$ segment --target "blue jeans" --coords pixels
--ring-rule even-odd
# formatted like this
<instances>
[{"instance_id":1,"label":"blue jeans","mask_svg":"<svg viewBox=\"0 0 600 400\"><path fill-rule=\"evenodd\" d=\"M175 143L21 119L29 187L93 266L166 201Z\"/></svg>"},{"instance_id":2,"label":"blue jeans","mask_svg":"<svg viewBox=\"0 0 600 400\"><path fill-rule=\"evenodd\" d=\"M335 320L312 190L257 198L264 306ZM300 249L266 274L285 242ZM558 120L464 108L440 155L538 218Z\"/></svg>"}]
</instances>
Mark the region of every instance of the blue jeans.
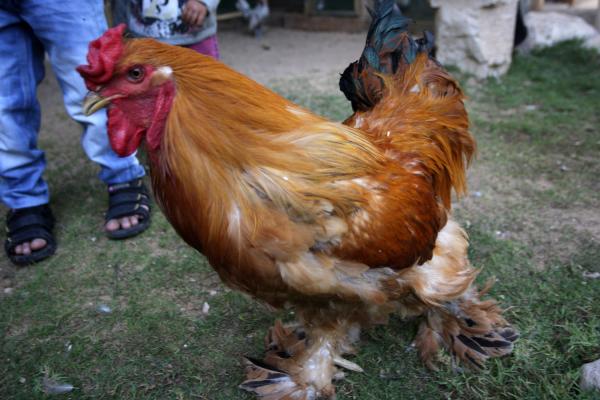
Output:
<instances>
[{"instance_id":1,"label":"blue jeans","mask_svg":"<svg viewBox=\"0 0 600 400\"><path fill-rule=\"evenodd\" d=\"M58 79L68 114L83 126L81 144L87 156L101 167L99 178L107 184L122 183L144 176L144 170L135 157L119 158L110 147L106 130L106 112L98 112L90 116L83 115L81 104L87 91L75 67L86 62L88 43L102 34L106 28L102 0L69 1L65 0L0 0L0 201L10 208L23 208L49 203L48 186L42 177L45 167L44 153L37 148L37 138L40 126L40 107L35 90L44 77L44 56L46 52L54 72Z\"/></svg>"}]
</instances>

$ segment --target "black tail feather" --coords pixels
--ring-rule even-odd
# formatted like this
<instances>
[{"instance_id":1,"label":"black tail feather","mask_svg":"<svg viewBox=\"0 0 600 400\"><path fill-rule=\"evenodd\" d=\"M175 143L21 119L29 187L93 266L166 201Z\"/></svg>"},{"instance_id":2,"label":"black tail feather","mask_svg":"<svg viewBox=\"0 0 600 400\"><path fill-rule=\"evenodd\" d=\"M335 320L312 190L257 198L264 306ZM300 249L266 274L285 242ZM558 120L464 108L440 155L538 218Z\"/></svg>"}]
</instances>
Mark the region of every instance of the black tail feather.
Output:
<instances>
[{"instance_id":1,"label":"black tail feather","mask_svg":"<svg viewBox=\"0 0 600 400\"><path fill-rule=\"evenodd\" d=\"M424 37L416 41L412 39L408 33L408 27L411 20L403 15L394 0L376 0L375 9L369 11L373 19L368 32L365 47L359 60L349 65L341 76L339 85L341 90L352 104L354 110L364 111L373 107L379 100L383 94L384 84L379 74L390 75L396 74L398 70L404 66L413 62L419 52L430 54L433 47L433 35L428 32L424 32Z\"/></svg>"}]
</instances>

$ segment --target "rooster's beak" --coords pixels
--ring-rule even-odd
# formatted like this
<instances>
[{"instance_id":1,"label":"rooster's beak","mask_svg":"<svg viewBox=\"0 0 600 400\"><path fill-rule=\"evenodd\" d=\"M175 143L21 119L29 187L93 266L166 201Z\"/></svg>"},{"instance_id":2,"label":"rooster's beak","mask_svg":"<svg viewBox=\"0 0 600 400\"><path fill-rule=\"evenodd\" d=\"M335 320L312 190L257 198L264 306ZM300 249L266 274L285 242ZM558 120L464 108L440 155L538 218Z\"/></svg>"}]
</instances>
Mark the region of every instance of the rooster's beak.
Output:
<instances>
[{"instance_id":1,"label":"rooster's beak","mask_svg":"<svg viewBox=\"0 0 600 400\"><path fill-rule=\"evenodd\" d=\"M115 95L107 97L103 97L95 92L89 92L86 96L83 102L82 106L84 114L88 116L94 113L100 109L107 106L113 99L123 96L119 95Z\"/></svg>"}]
</instances>

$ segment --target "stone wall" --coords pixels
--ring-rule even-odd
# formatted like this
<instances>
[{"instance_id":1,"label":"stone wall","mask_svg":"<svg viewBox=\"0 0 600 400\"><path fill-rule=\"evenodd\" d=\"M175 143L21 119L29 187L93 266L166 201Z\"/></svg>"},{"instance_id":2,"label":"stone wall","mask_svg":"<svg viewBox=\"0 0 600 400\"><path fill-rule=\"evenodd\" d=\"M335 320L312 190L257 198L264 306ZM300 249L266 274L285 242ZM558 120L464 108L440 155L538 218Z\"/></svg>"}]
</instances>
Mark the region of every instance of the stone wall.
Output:
<instances>
[{"instance_id":1,"label":"stone wall","mask_svg":"<svg viewBox=\"0 0 600 400\"><path fill-rule=\"evenodd\" d=\"M443 65L453 65L464 71L472 74L479 78L496 77L506 73L511 63L515 29L518 0L430 0L432 7L437 8L436 19L436 38L437 50L436 57Z\"/></svg>"}]
</instances>

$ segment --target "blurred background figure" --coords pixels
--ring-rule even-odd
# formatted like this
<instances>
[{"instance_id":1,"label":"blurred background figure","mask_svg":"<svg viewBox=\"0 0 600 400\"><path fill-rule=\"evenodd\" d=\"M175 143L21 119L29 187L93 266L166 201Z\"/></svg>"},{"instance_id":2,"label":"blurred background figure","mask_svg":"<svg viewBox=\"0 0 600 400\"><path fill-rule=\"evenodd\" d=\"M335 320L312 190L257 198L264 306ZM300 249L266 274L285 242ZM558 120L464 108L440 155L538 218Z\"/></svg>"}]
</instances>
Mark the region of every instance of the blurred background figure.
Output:
<instances>
[{"instance_id":1,"label":"blurred background figure","mask_svg":"<svg viewBox=\"0 0 600 400\"><path fill-rule=\"evenodd\" d=\"M38 148L37 143L41 120L41 112L36 91L45 74L44 59L46 54L61 87L64 104L69 115L83 126L82 147L89 158L101 167L99 178L108 185L110 203L106 218L105 228L109 237L115 239L130 237L146 229L150 222L149 199L141 180L145 173L135 156L120 158L110 148L106 131L106 112L85 116L82 111L82 102L87 90L75 67L85 62L89 42L103 33L106 27L102 0L75 2L60 0L0 1L0 129L0 201L9 208L6 221L7 235L5 251L9 259L18 266L33 263L52 255L57 247L53 234L54 218L48 204L50 199L48 186L43 177L46 164L44 152Z\"/></svg>"},{"instance_id":2,"label":"blurred background figure","mask_svg":"<svg viewBox=\"0 0 600 400\"><path fill-rule=\"evenodd\" d=\"M255 7L251 7L247 0L237 0L236 4L236 8L241 11L243 16L248 22L248 28L255 36L260 37L263 32L263 26L270 12L268 4L268 0L257 0Z\"/></svg>"},{"instance_id":3,"label":"blurred background figure","mask_svg":"<svg viewBox=\"0 0 600 400\"><path fill-rule=\"evenodd\" d=\"M520 0L518 3L517 12L517 16L515 29L514 44L515 49L526 40L528 33L527 27L525 23L524 16L528 10L528 6L529 0Z\"/></svg>"},{"instance_id":4,"label":"blurred background figure","mask_svg":"<svg viewBox=\"0 0 600 400\"><path fill-rule=\"evenodd\" d=\"M136 37L149 37L173 45L179 45L190 48L200 53L219 59L219 48L216 34L217 30L217 8L220 0L110 0L110 6L114 25L125 23L130 33Z\"/></svg>"}]
</instances>

